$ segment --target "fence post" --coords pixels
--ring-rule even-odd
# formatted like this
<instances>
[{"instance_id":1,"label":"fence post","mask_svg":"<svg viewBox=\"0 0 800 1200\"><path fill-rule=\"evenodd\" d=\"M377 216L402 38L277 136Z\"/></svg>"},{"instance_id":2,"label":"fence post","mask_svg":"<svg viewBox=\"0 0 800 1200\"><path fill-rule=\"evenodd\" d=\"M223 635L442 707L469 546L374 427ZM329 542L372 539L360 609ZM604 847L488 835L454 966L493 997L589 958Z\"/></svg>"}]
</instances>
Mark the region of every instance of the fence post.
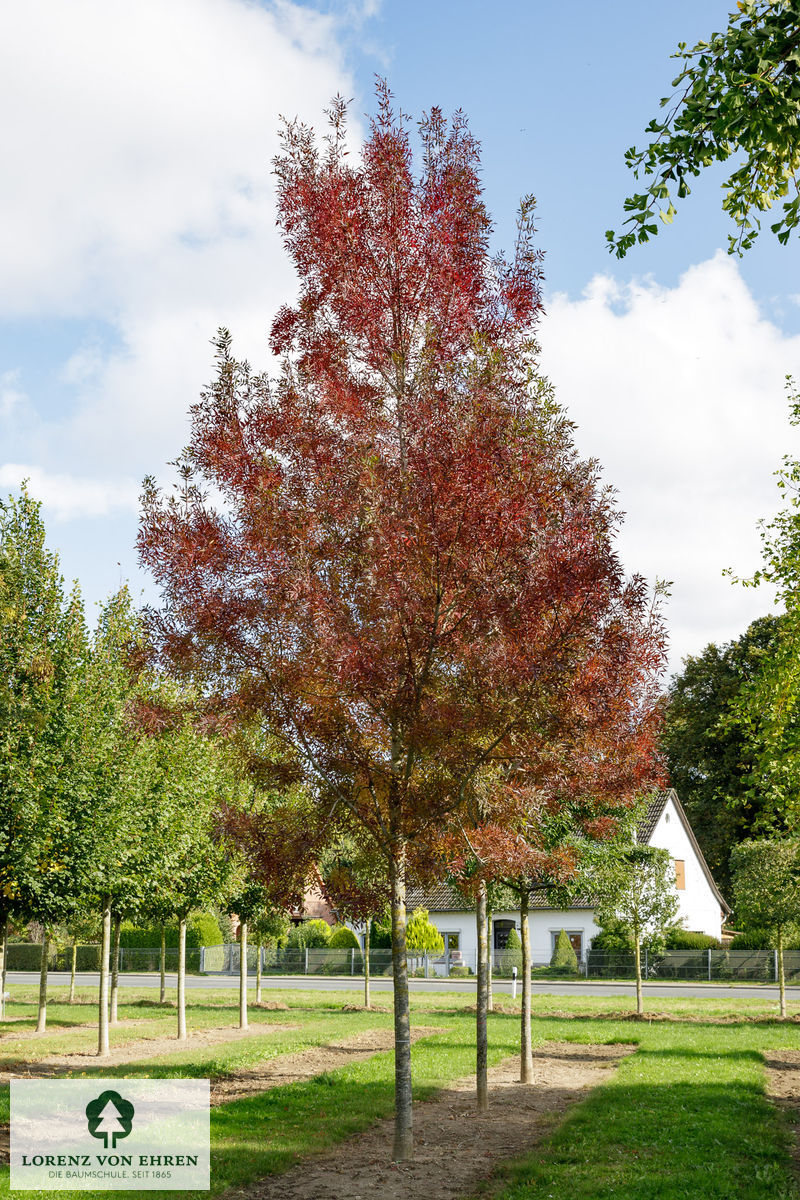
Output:
<instances>
[{"instance_id":1,"label":"fence post","mask_svg":"<svg viewBox=\"0 0 800 1200\"><path fill-rule=\"evenodd\" d=\"M351 977L355 975L354 968L354 948L351 948Z\"/></svg>"},{"instance_id":2,"label":"fence post","mask_svg":"<svg viewBox=\"0 0 800 1200\"><path fill-rule=\"evenodd\" d=\"M710 946L708 949L708 981L710 982L712 978L712 951Z\"/></svg>"},{"instance_id":3,"label":"fence post","mask_svg":"<svg viewBox=\"0 0 800 1200\"><path fill-rule=\"evenodd\" d=\"M307 975L308 973L308 947L306 947L304 951L304 974Z\"/></svg>"},{"instance_id":4,"label":"fence post","mask_svg":"<svg viewBox=\"0 0 800 1200\"><path fill-rule=\"evenodd\" d=\"M648 950L646 946L644 952L644 957L645 961L644 964L644 973L645 979L649 978L648 955Z\"/></svg>"},{"instance_id":5,"label":"fence post","mask_svg":"<svg viewBox=\"0 0 800 1200\"><path fill-rule=\"evenodd\" d=\"M202 975L204 973L205 963L204 961L205 957L205 947L201 945L200 949L199 966L199 971Z\"/></svg>"},{"instance_id":6,"label":"fence post","mask_svg":"<svg viewBox=\"0 0 800 1200\"><path fill-rule=\"evenodd\" d=\"M773 952L774 960L774 980L777 984L779 978L778 959L778 952L776 948Z\"/></svg>"},{"instance_id":7,"label":"fence post","mask_svg":"<svg viewBox=\"0 0 800 1200\"><path fill-rule=\"evenodd\" d=\"M426 950L423 956L424 974L424 978L427 979L428 977L428 954Z\"/></svg>"}]
</instances>

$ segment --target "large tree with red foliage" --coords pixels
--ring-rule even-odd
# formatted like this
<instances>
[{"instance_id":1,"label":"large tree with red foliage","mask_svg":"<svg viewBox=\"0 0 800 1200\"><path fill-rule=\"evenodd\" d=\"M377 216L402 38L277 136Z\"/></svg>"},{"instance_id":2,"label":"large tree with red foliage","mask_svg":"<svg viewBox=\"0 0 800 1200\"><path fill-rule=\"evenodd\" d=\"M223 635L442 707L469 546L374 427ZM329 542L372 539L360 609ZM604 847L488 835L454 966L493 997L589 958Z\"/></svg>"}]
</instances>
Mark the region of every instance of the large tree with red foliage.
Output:
<instances>
[{"instance_id":1,"label":"large tree with red foliage","mask_svg":"<svg viewBox=\"0 0 800 1200\"><path fill-rule=\"evenodd\" d=\"M299 298L274 320L271 346L282 362L276 378L256 374L233 356L230 335L219 335L217 378L192 411L192 431L176 495L164 499L150 480L145 484L140 552L162 588L165 606L157 618L165 653L241 713L257 714L300 762L321 810L347 809L387 867L391 888L394 964L397 1115L394 1154L407 1159L412 1149L409 1013L405 935L405 892L409 842L420 852L467 799L487 766L541 779L558 762L556 795L581 774L569 755L599 703L622 704L626 727L646 728L652 673L662 659L660 628L641 580L626 581L611 544L618 516L594 464L577 458L567 421L536 371L533 329L540 310L540 257L532 246L532 201L523 202L513 259L489 256L491 225L481 197L478 148L460 113L448 123L436 108L420 123L421 169L415 174L407 122L380 87L378 109L359 159L347 155L344 104L333 105L329 135L320 149L310 129L290 123L276 168L279 222L299 276ZM610 769L601 802L627 803Z\"/></svg>"}]
</instances>

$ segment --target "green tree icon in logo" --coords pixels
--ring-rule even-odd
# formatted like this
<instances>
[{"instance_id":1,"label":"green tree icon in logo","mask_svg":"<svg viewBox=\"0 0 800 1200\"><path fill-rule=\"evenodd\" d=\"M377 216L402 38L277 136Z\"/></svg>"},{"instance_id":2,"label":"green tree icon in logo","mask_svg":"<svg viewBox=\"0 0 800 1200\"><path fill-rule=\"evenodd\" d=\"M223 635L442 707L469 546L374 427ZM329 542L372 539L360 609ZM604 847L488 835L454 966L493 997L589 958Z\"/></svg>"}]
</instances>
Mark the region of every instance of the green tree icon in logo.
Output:
<instances>
[{"instance_id":1,"label":"green tree icon in logo","mask_svg":"<svg viewBox=\"0 0 800 1200\"><path fill-rule=\"evenodd\" d=\"M117 1139L124 1138L130 1134L135 1110L133 1104L119 1095L116 1091L108 1090L103 1092L87 1105L85 1112L87 1118L89 1131L93 1137L104 1139L104 1146L111 1149L115 1148Z\"/></svg>"}]
</instances>

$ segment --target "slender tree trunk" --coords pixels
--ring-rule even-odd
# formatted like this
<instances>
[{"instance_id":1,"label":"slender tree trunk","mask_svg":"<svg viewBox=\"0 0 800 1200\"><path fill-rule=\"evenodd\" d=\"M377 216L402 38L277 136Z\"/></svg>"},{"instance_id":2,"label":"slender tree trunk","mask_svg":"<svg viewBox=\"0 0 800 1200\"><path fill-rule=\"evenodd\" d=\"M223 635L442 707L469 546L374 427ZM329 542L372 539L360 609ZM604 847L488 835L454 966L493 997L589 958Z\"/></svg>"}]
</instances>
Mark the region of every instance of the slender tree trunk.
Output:
<instances>
[{"instance_id":1,"label":"slender tree trunk","mask_svg":"<svg viewBox=\"0 0 800 1200\"><path fill-rule=\"evenodd\" d=\"M160 989L159 1004L166 1004L166 927L162 924L160 928Z\"/></svg>"},{"instance_id":2,"label":"slender tree trunk","mask_svg":"<svg viewBox=\"0 0 800 1200\"><path fill-rule=\"evenodd\" d=\"M248 1029L247 990L247 977L248 973L247 952L247 920L242 920L239 927L240 941L239 999L239 1029Z\"/></svg>"},{"instance_id":3,"label":"slender tree trunk","mask_svg":"<svg viewBox=\"0 0 800 1200\"><path fill-rule=\"evenodd\" d=\"M371 921L367 921L366 930L364 940L364 954L363 958L364 976L364 1006L368 1011L371 1007L370 982L370 943Z\"/></svg>"},{"instance_id":4,"label":"slender tree trunk","mask_svg":"<svg viewBox=\"0 0 800 1200\"><path fill-rule=\"evenodd\" d=\"M520 906L521 930L522 974L520 1075L520 1082L526 1084L533 1083L531 1012L531 959L529 921L529 893L526 886L522 888Z\"/></svg>"},{"instance_id":5,"label":"slender tree trunk","mask_svg":"<svg viewBox=\"0 0 800 1200\"><path fill-rule=\"evenodd\" d=\"M49 932L45 929L43 936L41 959L38 1007L38 1016L36 1033L44 1033L46 1028L47 989L48 962L50 941Z\"/></svg>"},{"instance_id":6,"label":"slender tree trunk","mask_svg":"<svg viewBox=\"0 0 800 1200\"><path fill-rule=\"evenodd\" d=\"M0 1017L5 1020L5 1005L7 962L7 946L8 916L4 915L2 922L2 937L0 940Z\"/></svg>"},{"instance_id":7,"label":"slender tree trunk","mask_svg":"<svg viewBox=\"0 0 800 1200\"><path fill-rule=\"evenodd\" d=\"M487 907L487 917L486 921L487 931L488 960L487 963L487 1012L493 1012L493 973L492 969L493 961L492 913L492 910Z\"/></svg>"},{"instance_id":8,"label":"slender tree trunk","mask_svg":"<svg viewBox=\"0 0 800 1200\"><path fill-rule=\"evenodd\" d=\"M73 936L71 954L71 967L70 982L68 998L68 1003L73 1005L75 998L75 983L77 956L77 936Z\"/></svg>"},{"instance_id":9,"label":"slender tree trunk","mask_svg":"<svg viewBox=\"0 0 800 1200\"><path fill-rule=\"evenodd\" d=\"M406 938L406 883L405 876L406 854L404 845L398 838L390 866L394 1001L395 1067L395 1121L393 1157L395 1161L409 1161L413 1154L413 1131L409 995Z\"/></svg>"},{"instance_id":10,"label":"slender tree trunk","mask_svg":"<svg viewBox=\"0 0 800 1200\"><path fill-rule=\"evenodd\" d=\"M785 1018L787 1014L786 1005L785 977L784 968L784 959L783 928L779 926L777 936L778 969L779 983L779 991L780 1013L781 1018Z\"/></svg>"},{"instance_id":11,"label":"slender tree trunk","mask_svg":"<svg viewBox=\"0 0 800 1200\"><path fill-rule=\"evenodd\" d=\"M480 1111L488 1110L488 952L486 915L487 911L486 885L482 881L478 895L476 909L477 936L478 940L477 957L476 1045L477 1106Z\"/></svg>"},{"instance_id":12,"label":"slender tree trunk","mask_svg":"<svg viewBox=\"0 0 800 1200\"><path fill-rule=\"evenodd\" d=\"M109 975L108 976L111 932L111 921L110 898L104 898L102 913L102 923L98 1014L98 1056L103 1057L109 1054L108 999Z\"/></svg>"},{"instance_id":13,"label":"slender tree trunk","mask_svg":"<svg viewBox=\"0 0 800 1200\"><path fill-rule=\"evenodd\" d=\"M121 923L122 918L120 914L114 914L112 926L111 969L110 1005L110 1025L115 1026L119 1025L118 1015L119 956Z\"/></svg>"},{"instance_id":14,"label":"slender tree trunk","mask_svg":"<svg viewBox=\"0 0 800 1200\"><path fill-rule=\"evenodd\" d=\"M262 1004L262 936L258 934L256 944L257 955L256 972L256 991L255 998L256 1004Z\"/></svg>"},{"instance_id":15,"label":"slender tree trunk","mask_svg":"<svg viewBox=\"0 0 800 1200\"><path fill-rule=\"evenodd\" d=\"M187 1040L185 1001L185 967L186 933L187 920L185 915L181 915L179 925L178 966L177 990L178 1026L178 1040Z\"/></svg>"},{"instance_id":16,"label":"slender tree trunk","mask_svg":"<svg viewBox=\"0 0 800 1200\"><path fill-rule=\"evenodd\" d=\"M643 1012L642 978L641 967L641 957L640 936L637 930L634 936L635 964L636 990L637 1015L642 1016Z\"/></svg>"}]
</instances>

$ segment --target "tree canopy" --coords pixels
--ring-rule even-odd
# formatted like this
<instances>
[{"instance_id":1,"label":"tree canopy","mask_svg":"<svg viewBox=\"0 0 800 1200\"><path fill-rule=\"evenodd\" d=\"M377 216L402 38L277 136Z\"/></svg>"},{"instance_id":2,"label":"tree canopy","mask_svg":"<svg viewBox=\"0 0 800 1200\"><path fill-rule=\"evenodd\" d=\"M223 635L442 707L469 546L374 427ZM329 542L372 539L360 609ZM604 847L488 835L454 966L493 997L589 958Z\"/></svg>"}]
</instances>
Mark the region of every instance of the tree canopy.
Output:
<instances>
[{"instance_id":1,"label":"tree canopy","mask_svg":"<svg viewBox=\"0 0 800 1200\"><path fill-rule=\"evenodd\" d=\"M628 216L621 233L607 230L608 249L622 259L634 244L645 242L659 232L659 223L670 224L676 213L675 200L683 200L691 192L689 181L713 163L734 160L735 167L723 183L723 210L731 217L736 229L729 237L729 252L739 254L753 246L761 228L761 214L781 204L770 229L784 245L800 221L798 182L800 154L800 0L739 0L726 28L689 48L681 42L675 55L683 67L672 82L673 92L659 101L664 115L651 121L646 131L652 138L643 150L633 146L624 157L635 178L649 180L645 190L628 198L623 205Z\"/></svg>"},{"instance_id":2,"label":"tree canopy","mask_svg":"<svg viewBox=\"0 0 800 1200\"><path fill-rule=\"evenodd\" d=\"M672 679L665 700L661 742L670 781L677 791L715 880L726 896L730 889L729 859L732 847L751 835L764 811L764 796L753 788L753 773L757 756L746 731L735 714L743 692L769 663L785 620L779 616L768 616L755 620L740 637L722 645L711 643L698 655L685 657L681 670Z\"/></svg>"},{"instance_id":3,"label":"tree canopy","mask_svg":"<svg viewBox=\"0 0 800 1200\"><path fill-rule=\"evenodd\" d=\"M579 459L571 439L571 426L537 371L534 333L540 301L540 255L533 245L532 200L522 202L516 249L510 259L489 256L491 224L481 193L478 147L460 112L449 123L436 108L420 121L421 165L415 167L408 123L383 85L359 162L347 150L344 103L335 101L323 145L307 127L290 123L276 167L279 223L299 276L299 300L277 314L271 344L282 365L275 380L234 358L230 334L219 333L217 378L192 411L192 431L176 496L164 497L150 479L144 489L140 549L165 598L154 620L168 662L198 679L213 702L262 722L301 772L325 828L344 809L384 864L391 888L394 957L398 1158L412 1150L405 894L410 847L421 854L473 792L482 770L496 763L520 792L533 789L557 808L565 794L582 796L585 821L598 805L627 805L631 773L648 774L652 749L654 676L664 660L662 621L642 579L626 579L612 543L620 516L594 462ZM626 781L603 751L613 722Z\"/></svg>"}]
</instances>

